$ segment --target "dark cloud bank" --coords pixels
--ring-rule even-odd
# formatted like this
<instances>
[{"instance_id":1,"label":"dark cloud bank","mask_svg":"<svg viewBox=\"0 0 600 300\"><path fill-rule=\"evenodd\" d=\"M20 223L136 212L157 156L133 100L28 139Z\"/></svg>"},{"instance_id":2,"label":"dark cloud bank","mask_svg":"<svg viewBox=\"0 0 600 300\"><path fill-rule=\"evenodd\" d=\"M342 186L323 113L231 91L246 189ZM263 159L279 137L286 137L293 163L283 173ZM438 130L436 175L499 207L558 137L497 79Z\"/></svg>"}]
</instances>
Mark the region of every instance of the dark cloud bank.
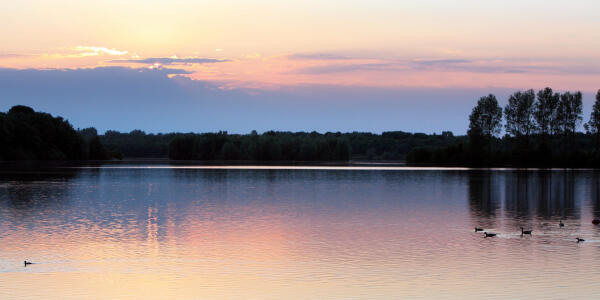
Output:
<instances>
[{"instance_id":1,"label":"dark cloud bank","mask_svg":"<svg viewBox=\"0 0 600 300\"><path fill-rule=\"evenodd\" d=\"M164 65L183 64L199 64L214 63L227 62L231 60L223 59L201 58L177 58L159 57L157 58L134 59L112 60L109 62L114 63L129 63L152 64L160 64Z\"/></svg>"}]
</instances>

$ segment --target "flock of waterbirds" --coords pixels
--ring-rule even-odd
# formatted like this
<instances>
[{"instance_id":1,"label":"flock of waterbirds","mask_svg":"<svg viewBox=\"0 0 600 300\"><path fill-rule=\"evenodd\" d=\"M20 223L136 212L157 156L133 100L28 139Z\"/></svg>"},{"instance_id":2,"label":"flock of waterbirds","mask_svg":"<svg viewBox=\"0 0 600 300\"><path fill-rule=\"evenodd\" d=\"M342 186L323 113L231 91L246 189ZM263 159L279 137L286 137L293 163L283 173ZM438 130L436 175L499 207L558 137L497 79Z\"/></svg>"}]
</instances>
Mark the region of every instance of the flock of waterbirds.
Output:
<instances>
[{"instance_id":1,"label":"flock of waterbirds","mask_svg":"<svg viewBox=\"0 0 600 300\"><path fill-rule=\"evenodd\" d=\"M484 238L493 237L497 236L497 233L493 233L484 231L484 229L480 227L475 227L475 232L482 232L482 230L484 234ZM526 235L532 235L533 230L524 230L524 227L520 227L521 231L521 236ZM594 219L593 221L592 219L592 224L596 225L600 225L600 219ZM579 237L576 237L577 244L578 243L583 242L586 240ZM565 226L561 219L558 225L559 225L561 228Z\"/></svg>"}]
</instances>

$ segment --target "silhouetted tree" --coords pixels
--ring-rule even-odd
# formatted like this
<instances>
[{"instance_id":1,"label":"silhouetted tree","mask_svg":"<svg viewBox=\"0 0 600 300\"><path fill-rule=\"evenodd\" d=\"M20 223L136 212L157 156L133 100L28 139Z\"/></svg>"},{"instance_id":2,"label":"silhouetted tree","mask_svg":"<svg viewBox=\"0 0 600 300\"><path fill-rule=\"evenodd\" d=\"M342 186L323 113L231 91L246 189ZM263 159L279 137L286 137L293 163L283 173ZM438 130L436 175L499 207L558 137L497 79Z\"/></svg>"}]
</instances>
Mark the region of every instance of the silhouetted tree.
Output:
<instances>
[{"instance_id":1,"label":"silhouetted tree","mask_svg":"<svg viewBox=\"0 0 600 300\"><path fill-rule=\"evenodd\" d=\"M543 164L549 164L552 159L552 136L556 133L559 128L558 113L558 108L560 100L560 96L558 93L554 93L552 89L547 86L545 89L538 91L535 107L534 117L536 121L536 129L540 136L539 142L537 147L538 157L539 160L543 161Z\"/></svg>"},{"instance_id":2,"label":"silhouetted tree","mask_svg":"<svg viewBox=\"0 0 600 300\"><path fill-rule=\"evenodd\" d=\"M512 158L515 163L521 164L528 159L530 150L529 147L529 142L530 134L535 131L534 110L535 92L531 89L524 92L519 91L514 93L509 97L508 102L504 110L506 122L505 126L507 134L513 136L515 141L513 148Z\"/></svg>"},{"instance_id":3,"label":"silhouetted tree","mask_svg":"<svg viewBox=\"0 0 600 300\"><path fill-rule=\"evenodd\" d=\"M351 146L347 139L340 133L330 133L322 134L314 132L310 133L301 132L297 133L268 131L260 135L258 133L246 135L229 135L225 132L197 134L176 135L169 145L169 158L180 160L215 160L219 159L232 160L242 159L264 161L286 160L291 161L324 161L349 160L351 156Z\"/></svg>"},{"instance_id":4,"label":"silhouetted tree","mask_svg":"<svg viewBox=\"0 0 600 300\"><path fill-rule=\"evenodd\" d=\"M596 97L589 120L584 126L587 132L593 135L595 139L595 150L598 151L600 144L600 90L598 90L596 96Z\"/></svg>"},{"instance_id":5,"label":"silhouetted tree","mask_svg":"<svg viewBox=\"0 0 600 300\"><path fill-rule=\"evenodd\" d=\"M108 156L102 152L103 147L98 139L95 129L87 129L82 133L75 131L69 122L60 117L55 117L46 113L38 112L27 106L18 105L13 107L6 113L0 113L0 160L78 160L90 158L90 147L94 148L93 159L104 159Z\"/></svg>"},{"instance_id":6,"label":"silhouetted tree","mask_svg":"<svg viewBox=\"0 0 600 300\"><path fill-rule=\"evenodd\" d=\"M480 98L477 104L473 109L469 117L470 122L468 132L471 155L473 164L486 164L491 158L491 142L492 138L501 132L502 112L502 108L498 105L498 101L494 95L491 94Z\"/></svg>"},{"instance_id":7,"label":"silhouetted tree","mask_svg":"<svg viewBox=\"0 0 600 300\"><path fill-rule=\"evenodd\" d=\"M101 142L96 129L92 127L78 130L79 135L81 136L86 144L85 152L85 156L89 159L94 160L103 160L107 159L112 156L119 156L117 155L112 155L109 153Z\"/></svg>"},{"instance_id":8,"label":"silhouetted tree","mask_svg":"<svg viewBox=\"0 0 600 300\"><path fill-rule=\"evenodd\" d=\"M153 158L168 157L169 143L177 134L173 133L165 134L147 134L140 130L134 130L128 133L123 133L111 130L107 130L100 138L104 146L112 152L121 152L126 157Z\"/></svg>"},{"instance_id":9,"label":"silhouetted tree","mask_svg":"<svg viewBox=\"0 0 600 300\"><path fill-rule=\"evenodd\" d=\"M535 103L535 109L534 116L537 126L538 132L543 135L553 134L553 129L557 128L556 127L556 115L560 97L559 93L553 93L553 89L547 87L543 90L538 91L537 96L537 100Z\"/></svg>"},{"instance_id":10,"label":"silhouetted tree","mask_svg":"<svg viewBox=\"0 0 600 300\"><path fill-rule=\"evenodd\" d=\"M454 144L438 147L417 146L407 154L408 162L431 163L442 165L471 165L502 166L543 167L583 167L600 166L600 89L589 120L584 126L589 134L585 135L577 132L577 128L582 121L582 92L567 92L561 95L553 92L551 88L546 88L537 93L537 98L532 106L534 95L532 90L517 92L510 96L508 103L504 110L507 123L505 127L508 134L500 139L495 137L499 129L492 125L498 125L500 121L490 122L489 118L497 104L495 97L489 96L481 98L469 117L470 122L468 134L469 148L464 148L458 139ZM522 147L519 137L530 135L529 141L533 146Z\"/></svg>"},{"instance_id":11,"label":"silhouetted tree","mask_svg":"<svg viewBox=\"0 0 600 300\"><path fill-rule=\"evenodd\" d=\"M557 111L557 128L556 133L570 134L574 134L576 131L576 127L581 123L582 119L582 93L578 91L574 93L567 92L561 95Z\"/></svg>"},{"instance_id":12,"label":"silhouetted tree","mask_svg":"<svg viewBox=\"0 0 600 300\"><path fill-rule=\"evenodd\" d=\"M16 105L12 107L11 108L8 112L8 114L22 114L33 115L35 112L33 108L27 106L21 105Z\"/></svg>"},{"instance_id":13,"label":"silhouetted tree","mask_svg":"<svg viewBox=\"0 0 600 300\"><path fill-rule=\"evenodd\" d=\"M470 122L469 127L469 135L479 135L487 137L491 137L497 135L501 132L502 111L495 96L491 94L480 98L477 104L473 109L471 114L469 117Z\"/></svg>"},{"instance_id":14,"label":"silhouetted tree","mask_svg":"<svg viewBox=\"0 0 600 300\"><path fill-rule=\"evenodd\" d=\"M534 118L533 119L535 95L534 91L530 89L524 92L519 91L510 96L507 104L504 110L504 113L506 120L505 128L508 133L516 137L521 136L529 136L535 127Z\"/></svg>"}]
</instances>

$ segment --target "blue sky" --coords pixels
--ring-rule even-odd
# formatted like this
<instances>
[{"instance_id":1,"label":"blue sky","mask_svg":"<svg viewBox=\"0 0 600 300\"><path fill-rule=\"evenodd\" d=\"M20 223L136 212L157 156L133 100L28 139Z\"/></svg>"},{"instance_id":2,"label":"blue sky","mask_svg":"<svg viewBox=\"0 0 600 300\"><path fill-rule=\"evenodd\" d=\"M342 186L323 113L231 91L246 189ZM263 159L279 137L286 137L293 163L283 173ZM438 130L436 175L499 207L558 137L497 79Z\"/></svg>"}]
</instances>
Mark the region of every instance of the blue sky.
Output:
<instances>
[{"instance_id":1,"label":"blue sky","mask_svg":"<svg viewBox=\"0 0 600 300\"><path fill-rule=\"evenodd\" d=\"M458 134L465 133L468 125L468 114L479 97L491 92L496 93L503 105L512 90L501 88L476 89L438 88L392 88L352 87L321 85L308 85L276 90L244 89L223 90L213 83L193 80L183 77L167 77L168 70L135 69L120 67L67 70L26 70L0 69L0 109L6 111L13 105L22 104L31 106L35 109L62 116L79 128L93 126L102 132L110 129L122 131L140 129L150 132L203 132L225 130L234 133L246 133L252 130L331 131L361 131L378 132L394 130L429 133L450 130ZM585 97L586 119L594 95L587 93Z\"/></svg>"}]
</instances>

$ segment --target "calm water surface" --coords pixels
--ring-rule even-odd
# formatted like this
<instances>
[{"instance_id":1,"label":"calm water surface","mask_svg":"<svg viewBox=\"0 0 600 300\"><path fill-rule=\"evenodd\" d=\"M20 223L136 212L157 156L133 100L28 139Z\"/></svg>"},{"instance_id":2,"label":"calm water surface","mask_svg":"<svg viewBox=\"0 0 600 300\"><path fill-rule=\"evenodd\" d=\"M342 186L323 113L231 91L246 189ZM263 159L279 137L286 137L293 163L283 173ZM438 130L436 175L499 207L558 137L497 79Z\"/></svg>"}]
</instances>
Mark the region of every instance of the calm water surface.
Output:
<instances>
[{"instance_id":1,"label":"calm water surface","mask_svg":"<svg viewBox=\"0 0 600 300\"><path fill-rule=\"evenodd\" d=\"M380 299L507 299L591 299L600 294L600 227L591 224L592 218L600 216L600 172L564 170L541 171L438 169L368 167L362 168L208 167L118 165L117 167L53 168L42 171L0 171L0 299ZM497 238L483 238L483 234L474 232L475 225L497 234ZM520 226L533 230L533 236L520 236ZM25 258L37 264L23 267ZM582 244L574 242L577 236L587 239ZM567 226L559 228L561 218Z\"/></svg>"}]
</instances>

